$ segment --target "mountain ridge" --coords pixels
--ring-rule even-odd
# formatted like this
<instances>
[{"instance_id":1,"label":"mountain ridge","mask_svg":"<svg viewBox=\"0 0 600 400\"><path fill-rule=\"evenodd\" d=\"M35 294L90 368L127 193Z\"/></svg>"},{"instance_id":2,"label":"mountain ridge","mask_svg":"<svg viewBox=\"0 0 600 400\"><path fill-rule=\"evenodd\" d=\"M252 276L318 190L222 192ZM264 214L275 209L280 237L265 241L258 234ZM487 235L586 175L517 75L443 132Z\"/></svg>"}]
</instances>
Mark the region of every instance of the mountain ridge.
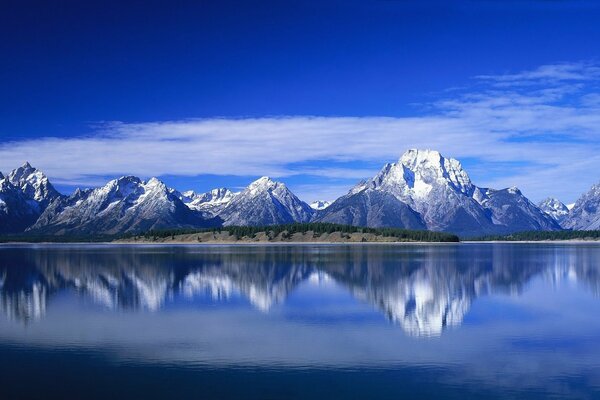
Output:
<instances>
[{"instance_id":1,"label":"mountain ridge","mask_svg":"<svg viewBox=\"0 0 600 400\"><path fill-rule=\"evenodd\" d=\"M455 233L464 237L506 234L522 231L573 229L596 229L600 224L600 185L595 185L569 210L559 200L548 198L536 206L517 188L494 189L475 186L458 160L444 157L439 151L411 149L401 155L397 162L387 164L372 178L361 181L342 196L331 203L322 201L308 204L301 200L284 184L265 176L254 181L238 193L222 187L199 194L193 191L180 192L167 186L155 177L145 181L133 176L117 178L98 188L77 190L69 196L62 195L53 187L47 176L27 162L7 175L0 174L0 233L81 234L116 234L164 228L195 228L215 226L260 226L292 223L325 222L374 227L392 227Z\"/></svg>"}]
</instances>

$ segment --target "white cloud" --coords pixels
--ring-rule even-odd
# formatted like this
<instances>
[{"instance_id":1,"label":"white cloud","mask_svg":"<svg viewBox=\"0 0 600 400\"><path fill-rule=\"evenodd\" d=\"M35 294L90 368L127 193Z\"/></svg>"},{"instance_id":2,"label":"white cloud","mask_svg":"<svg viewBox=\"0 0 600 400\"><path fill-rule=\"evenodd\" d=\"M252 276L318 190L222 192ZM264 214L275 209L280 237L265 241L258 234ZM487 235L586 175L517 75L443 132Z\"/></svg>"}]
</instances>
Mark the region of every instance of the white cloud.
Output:
<instances>
[{"instance_id":1,"label":"white cloud","mask_svg":"<svg viewBox=\"0 0 600 400\"><path fill-rule=\"evenodd\" d=\"M535 200L552 194L570 202L600 178L600 104L594 91L600 77L600 67L590 63L544 65L536 70L497 76L480 76L476 87L434 103L429 115L411 118L286 116L269 118L207 119L138 123L110 123L101 126L95 134L74 138L46 138L0 143L0 170L7 171L27 160L45 171L56 182L84 185L97 184L99 177L132 174L144 177L166 175L193 176L204 174L248 176L269 175L280 179L294 175L311 175L323 177L323 184L309 182L312 192L331 196L347 192L349 186L327 184L333 178L357 179L371 176L374 171L363 167L364 163L379 164L396 160L407 148L434 148L453 158L478 160L476 183L483 186L518 186ZM486 166L498 162L523 163L525 168L508 168L504 173L485 174Z\"/></svg>"},{"instance_id":2,"label":"white cloud","mask_svg":"<svg viewBox=\"0 0 600 400\"><path fill-rule=\"evenodd\" d=\"M600 68L596 63L590 62L577 62L575 63L561 63L544 65L532 70L512 74L492 75L482 75L475 77L482 80L515 84L537 84L547 82L570 81L583 81L592 80L600 78Z\"/></svg>"}]
</instances>

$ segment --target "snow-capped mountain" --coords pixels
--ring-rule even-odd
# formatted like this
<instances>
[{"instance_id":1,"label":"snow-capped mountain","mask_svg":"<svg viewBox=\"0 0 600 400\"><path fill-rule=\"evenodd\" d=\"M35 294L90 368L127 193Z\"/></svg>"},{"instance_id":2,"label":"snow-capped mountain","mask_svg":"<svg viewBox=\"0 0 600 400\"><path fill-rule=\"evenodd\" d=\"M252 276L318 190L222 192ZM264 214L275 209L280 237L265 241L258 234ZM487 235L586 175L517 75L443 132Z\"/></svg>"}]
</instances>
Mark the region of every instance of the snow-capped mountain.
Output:
<instances>
[{"instance_id":1,"label":"snow-capped mountain","mask_svg":"<svg viewBox=\"0 0 600 400\"><path fill-rule=\"evenodd\" d=\"M252 183L245 189L234 197L218 215L224 221L224 225L268 225L299 222L307 222L311 219L313 211L308 205L299 199L282 183L274 181L267 177L262 177Z\"/></svg>"},{"instance_id":2,"label":"snow-capped mountain","mask_svg":"<svg viewBox=\"0 0 600 400\"><path fill-rule=\"evenodd\" d=\"M590 190L578 199L566 218L562 222L562 227L575 230L596 230L600 229L600 182L599 184L593 185Z\"/></svg>"},{"instance_id":3,"label":"snow-capped mountain","mask_svg":"<svg viewBox=\"0 0 600 400\"><path fill-rule=\"evenodd\" d=\"M4 234L11 233L18 233L22 232L29 226L35 222L39 216L37 205L25 196L19 188L12 185L6 177L0 178L0 233Z\"/></svg>"},{"instance_id":4,"label":"snow-capped mountain","mask_svg":"<svg viewBox=\"0 0 600 400\"><path fill-rule=\"evenodd\" d=\"M212 221L207 221L200 212L192 210L185 206L181 200L158 179L153 178L145 182L136 177L126 176L111 181L103 187L95 189L78 190L72 195L66 198L59 198L48 207L33 226L29 230L37 233L68 234L112 234L145 231L151 229L182 227L200 227L209 225Z\"/></svg>"},{"instance_id":5,"label":"snow-capped mountain","mask_svg":"<svg viewBox=\"0 0 600 400\"><path fill-rule=\"evenodd\" d=\"M21 190L26 197L34 201L39 207L41 213L53 200L60 196L60 194L49 181L48 177L41 171L33 167L27 162L24 165L12 171L7 177L11 184L21 189Z\"/></svg>"},{"instance_id":6,"label":"snow-capped mountain","mask_svg":"<svg viewBox=\"0 0 600 400\"><path fill-rule=\"evenodd\" d=\"M497 190L476 187L471 181L458 160L443 157L439 152L430 150L409 150L403 154L398 162L386 165L374 178L360 183L345 196L337 200L323 212L317 214L315 220L327 222L350 223L354 221L365 221L368 226L395 226L413 228L418 224L417 214L426 228L431 230L451 232L465 236L510 232L533 229L555 230L560 228L556 222L523 196L517 188ZM389 222L396 215L396 221ZM400 209L402 218L398 218Z\"/></svg>"},{"instance_id":7,"label":"snow-capped mountain","mask_svg":"<svg viewBox=\"0 0 600 400\"><path fill-rule=\"evenodd\" d=\"M217 188L205 193L197 194L192 191L187 191L182 194L184 198L189 200L183 202L191 209L203 212L206 216L217 216L231 201L234 198L235 194L226 188Z\"/></svg>"},{"instance_id":8,"label":"snow-capped mountain","mask_svg":"<svg viewBox=\"0 0 600 400\"><path fill-rule=\"evenodd\" d=\"M0 173L0 233L19 233L24 231L28 227L35 223L40 215L52 201L60 196L43 173L30 165L29 163L25 163L24 165L12 171L7 177Z\"/></svg>"},{"instance_id":9,"label":"snow-capped mountain","mask_svg":"<svg viewBox=\"0 0 600 400\"><path fill-rule=\"evenodd\" d=\"M540 209L553 218L560 224L567 216L569 212L569 208L564 204L556 198L548 197L539 203L538 206Z\"/></svg>"},{"instance_id":10,"label":"snow-capped mountain","mask_svg":"<svg viewBox=\"0 0 600 400\"><path fill-rule=\"evenodd\" d=\"M310 207L314 210L315 210L319 211L324 209L331 205L331 202L328 201L318 200L311 203L310 202Z\"/></svg>"}]
</instances>

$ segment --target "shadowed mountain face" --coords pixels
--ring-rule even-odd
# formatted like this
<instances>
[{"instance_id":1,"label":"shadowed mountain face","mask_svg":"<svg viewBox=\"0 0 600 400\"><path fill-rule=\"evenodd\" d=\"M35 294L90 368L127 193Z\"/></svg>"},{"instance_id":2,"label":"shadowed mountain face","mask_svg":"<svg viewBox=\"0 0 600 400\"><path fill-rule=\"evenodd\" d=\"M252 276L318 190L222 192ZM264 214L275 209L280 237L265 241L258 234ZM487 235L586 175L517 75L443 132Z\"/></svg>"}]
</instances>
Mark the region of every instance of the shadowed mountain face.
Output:
<instances>
[{"instance_id":1,"label":"shadowed mountain face","mask_svg":"<svg viewBox=\"0 0 600 400\"><path fill-rule=\"evenodd\" d=\"M61 293L72 292L93 303L111 310L143 310L156 312L177 298L193 298L205 296L218 303L239 296L261 312L267 312L283 304L296 288L315 277L331 281L350 293L357 301L369 304L411 336L438 336L448 326L459 326L476 298L492 293L518 294L532 278L538 276L553 280L568 276L580 280L596 294L600 294L600 273L594 261L595 252L576 250L562 254L550 247L504 246L501 251L493 245L469 246L377 246L233 247L147 247L107 246L71 247L17 247L0 249L0 311L11 319L30 321L43 317L53 298Z\"/></svg>"},{"instance_id":2,"label":"shadowed mountain face","mask_svg":"<svg viewBox=\"0 0 600 400\"><path fill-rule=\"evenodd\" d=\"M561 224L565 229L582 230L600 230L600 182L599 184L593 185L589 191L581 196L577 201L566 217L562 220Z\"/></svg>"},{"instance_id":3,"label":"shadowed mountain face","mask_svg":"<svg viewBox=\"0 0 600 400\"><path fill-rule=\"evenodd\" d=\"M24 165L12 171L6 176L0 173L0 234L23 232L27 228L34 224L39 217L49 205L53 201L61 196L54 188L44 173L33 167L29 163L25 163Z\"/></svg>"}]
</instances>

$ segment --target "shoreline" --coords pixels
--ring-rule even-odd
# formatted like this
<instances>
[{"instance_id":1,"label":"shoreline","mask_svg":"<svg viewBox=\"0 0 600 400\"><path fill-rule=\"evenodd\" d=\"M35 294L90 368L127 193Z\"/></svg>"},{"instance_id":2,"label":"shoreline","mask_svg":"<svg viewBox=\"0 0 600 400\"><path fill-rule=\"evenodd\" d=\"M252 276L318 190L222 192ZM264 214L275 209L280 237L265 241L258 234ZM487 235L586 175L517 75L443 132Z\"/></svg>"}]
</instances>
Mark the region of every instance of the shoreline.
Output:
<instances>
[{"instance_id":1,"label":"shoreline","mask_svg":"<svg viewBox=\"0 0 600 400\"><path fill-rule=\"evenodd\" d=\"M276 242L248 241L234 241L228 242L224 241L206 242L174 241L157 242L149 241L122 241L100 242L6 242L0 243L0 246L31 245L70 245L137 246L167 246L171 245L184 246L279 246L293 245L295 246L302 245L448 245L471 244L600 244L600 240L576 240L551 240L529 241L472 241L468 240L457 242L438 242L416 241L380 241L364 242L348 241L344 242L340 241L292 241L286 242L282 241Z\"/></svg>"}]
</instances>

